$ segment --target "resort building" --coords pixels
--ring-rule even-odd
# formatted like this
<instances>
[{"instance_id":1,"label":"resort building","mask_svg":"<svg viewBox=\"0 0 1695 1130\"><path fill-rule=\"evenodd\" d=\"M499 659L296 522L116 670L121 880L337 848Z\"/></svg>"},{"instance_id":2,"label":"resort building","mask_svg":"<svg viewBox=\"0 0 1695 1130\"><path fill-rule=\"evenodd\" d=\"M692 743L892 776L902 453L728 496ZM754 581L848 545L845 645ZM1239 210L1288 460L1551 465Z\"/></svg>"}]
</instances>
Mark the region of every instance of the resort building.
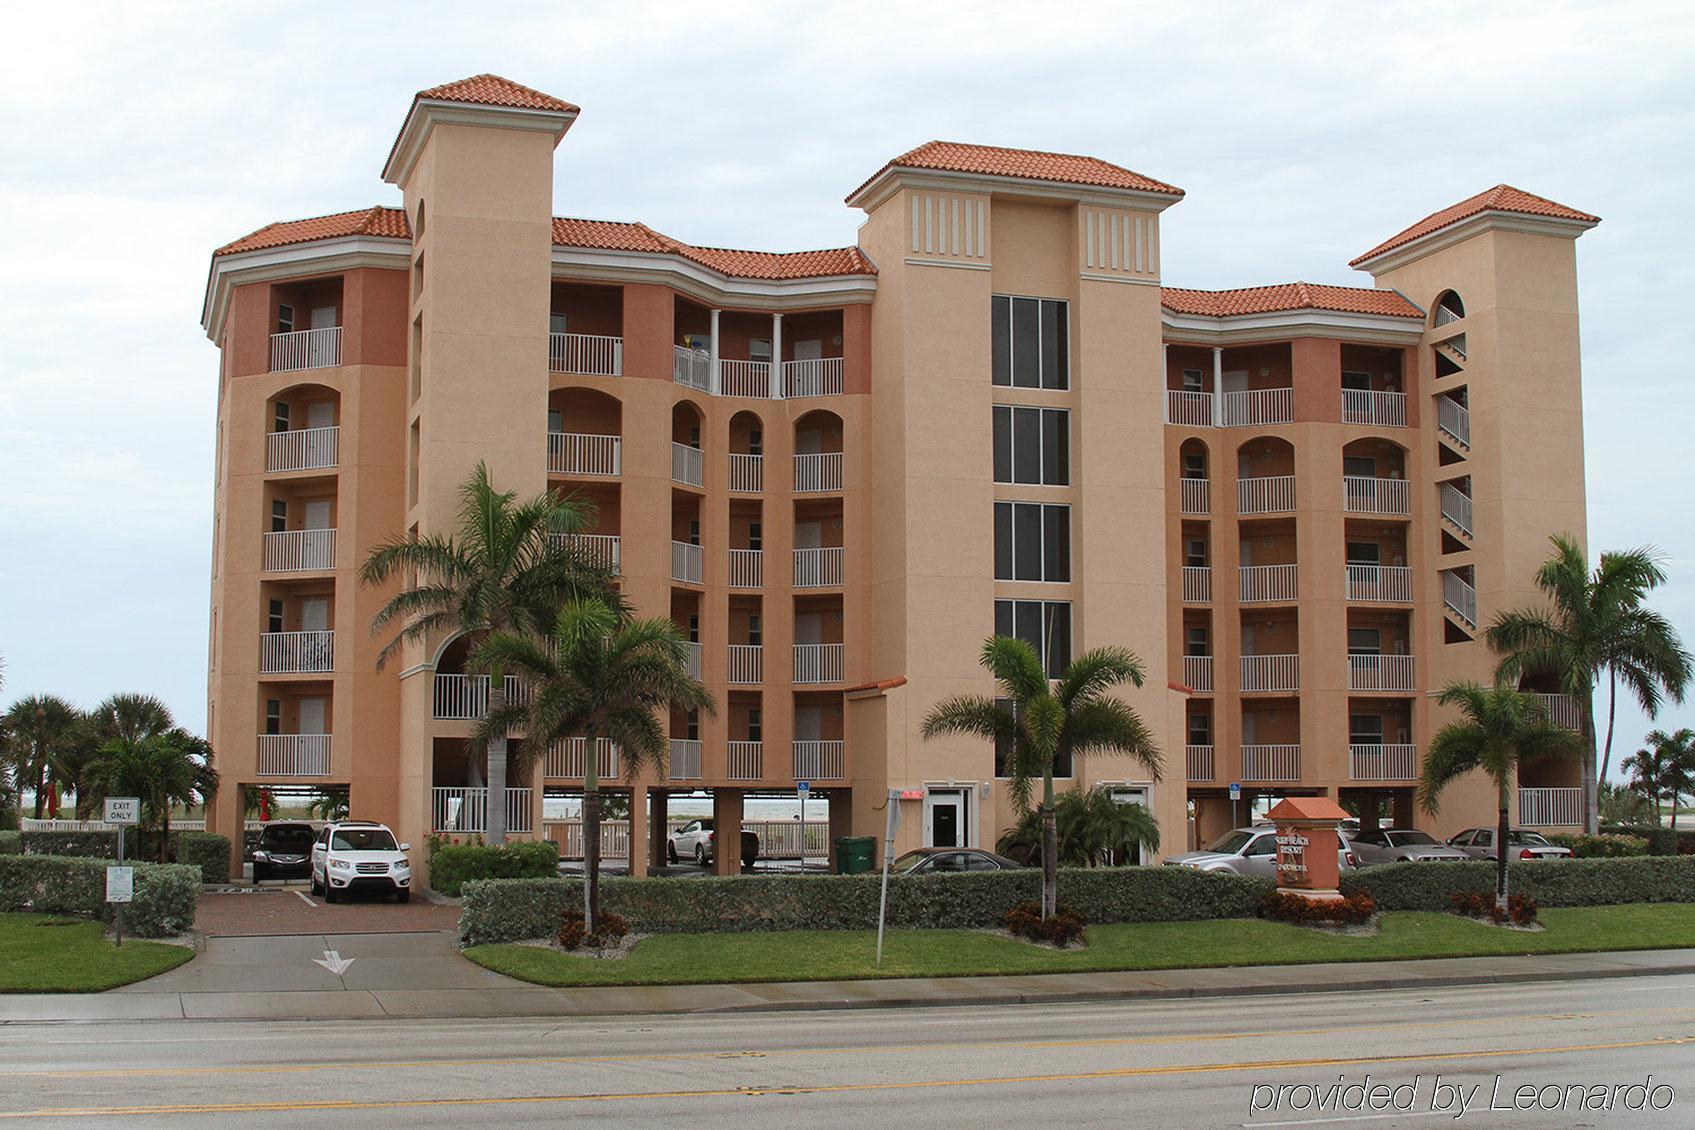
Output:
<instances>
[{"instance_id":1,"label":"resort building","mask_svg":"<svg viewBox=\"0 0 1695 1130\"><path fill-rule=\"evenodd\" d=\"M1096 158L931 141L893 159L846 197L864 216L855 247L776 253L691 246L639 223L554 217L555 151L580 111L562 100L487 74L418 93L382 169L395 203L267 226L214 252L202 320L220 355L208 720L224 783L210 826L239 828L245 786L349 790L354 817L384 820L415 845L431 832L474 834L497 803L517 836L547 835L543 796L581 789L582 743L514 756L507 796L488 798L480 752L466 743L489 686L464 666L471 640L444 635L380 667L371 616L393 593L360 586L359 565L385 539L453 533L460 486L480 459L503 491L571 491L595 503L598 525L580 544L617 569L621 590L640 613L674 617L721 709L713 716L671 718L668 766L630 778L605 746L599 772L631 800L627 852L637 873L662 854L672 794L711 795L721 843L731 842L749 796L826 796L832 834L882 834L888 804L901 806L897 846L991 846L1016 817L995 749L980 740L921 738L924 714L944 696L993 690L977 659L991 632L1030 639L1054 673L1087 647L1126 645L1147 665L1146 684L1123 695L1160 738L1163 780L1121 757L1078 756L1061 785L1105 786L1156 814L1168 854L1247 819L1256 798L1320 794L1441 833L1495 820L1489 786L1452 791L1434 822L1412 805L1422 748L1445 717L1430 695L1452 679L1487 679L1494 663L1480 630L1498 610L1535 601L1532 576L1554 532L1586 532L1574 240L1598 219L1503 185L1424 218L1353 261L1371 286L1272 285L1217 292L1164 287L1161 220L1182 190ZM1529 766L1519 781L1513 818L1531 828L1577 824L1576 770Z\"/></svg>"}]
</instances>

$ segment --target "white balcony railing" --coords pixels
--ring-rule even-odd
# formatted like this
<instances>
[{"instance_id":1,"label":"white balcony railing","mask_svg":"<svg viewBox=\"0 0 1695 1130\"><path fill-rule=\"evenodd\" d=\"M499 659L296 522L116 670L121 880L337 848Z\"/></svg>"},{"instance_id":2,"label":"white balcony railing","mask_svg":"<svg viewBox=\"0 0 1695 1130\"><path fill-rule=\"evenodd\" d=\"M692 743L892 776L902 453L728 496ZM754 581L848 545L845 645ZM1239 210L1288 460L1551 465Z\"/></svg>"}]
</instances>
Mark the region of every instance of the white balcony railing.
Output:
<instances>
[{"instance_id":1,"label":"white balcony railing","mask_svg":"<svg viewBox=\"0 0 1695 1130\"><path fill-rule=\"evenodd\" d=\"M1451 396L1441 396L1436 399L1438 428L1463 446L1470 448L1470 436L1469 409Z\"/></svg>"},{"instance_id":2,"label":"white balcony railing","mask_svg":"<svg viewBox=\"0 0 1695 1130\"><path fill-rule=\"evenodd\" d=\"M1256 782L1293 782L1300 780L1300 744L1244 744L1242 748L1242 780Z\"/></svg>"},{"instance_id":3,"label":"white balcony railing","mask_svg":"<svg viewBox=\"0 0 1695 1130\"><path fill-rule=\"evenodd\" d=\"M265 572L295 572L332 570L335 566L336 552L336 528L268 532L263 535L263 567Z\"/></svg>"},{"instance_id":4,"label":"white balcony railing","mask_svg":"<svg viewBox=\"0 0 1695 1130\"><path fill-rule=\"evenodd\" d=\"M711 362L709 353L703 350L692 349L682 346L674 346L674 360L673 375L674 383L702 391L711 391Z\"/></svg>"},{"instance_id":5,"label":"white balcony railing","mask_svg":"<svg viewBox=\"0 0 1695 1130\"><path fill-rule=\"evenodd\" d=\"M762 778L762 743L758 741L728 741L726 745L726 778L733 781L756 781Z\"/></svg>"},{"instance_id":6,"label":"white balcony railing","mask_svg":"<svg viewBox=\"0 0 1695 1130\"><path fill-rule=\"evenodd\" d=\"M1166 405L1166 423L1185 426L1209 427L1214 424L1213 394L1204 391L1172 390L1168 389Z\"/></svg>"},{"instance_id":7,"label":"white balcony railing","mask_svg":"<svg viewBox=\"0 0 1695 1130\"><path fill-rule=\"evenodd\" d=\"M544 778L580 780L584 778L586 739L580 736L564 739L555 743L546 750L544 762ZM609 738L596 738L596 752L595 765L597 780L603 782L617 779L621 772L619 749Z\"/></svg>"},{"instance_id":8,"label":"white balcony railing","mask_svg":"<svg viewBox=\"0 0 1695 1130\"><path fill-rule=\"evenodd\" d=\"M1409 483L1403 479L1360 476L1343 476L1344 510L1349 513L1396 516L1406 516L1411 514Z\"/></svg>"},{"instance_id":9,"label":"white balcony railing","mask_svg":"<svg viewBox=\"0 0 1695 1130\"><path fill-rule=\"evenodd\" d=\"M1240 657L1240 689L1244 692L1286 692L1298 690L1300 685L1299 658L1297 654L1276 655L1245 655Z\"/></svg>"},{"instance_id":10,"label":"white balcony railing","mask_svg":"<svg viewBox=\"0 0 1695 1130\"><path fill-rule=\"evenodd\" d=\"M728 570L728 586L738 588L761 588L763 581L763 551L756 549L730 549L729 553Z\"/></svg>"},{"instance_id":11,"label":"white balcony railing","mask_svg":"<svg viewBox=\"0 0 1695 1130\"><path fill-rule=\"evenodd\" d=\"M262 734L257 736L257 773L261 776L328 776L331 768L331 734Z\"/></svg>"},{"instance_id":12,"label":"white balcony railing","mask_svg":"<svg viewBox=\"0 0 1695 1130\"><path fill-rule=\"evenodd\" d=\"M840 643L803 643L794 645L793 680L794 684L829 684L844 682L844 645Z\"/></svg>"},{"instance_id":13,"label":"white balcony railing","mask_svg":"<svg viewBox=\"0 0 1695 1130\"><path fill-rule=\"evenodd\" d=\"M1518 825L1532 827L1573 827L1582 825L1582 789L1569 787L1544 787L1540 788L1519 788L1518 793Z\"/></svg>"},{"instance_id":14,"label":"white balcony railing","mask_svg":"<svg viewBox=\"0 0 1695 1130\"><path fill-rule=\"evenodd\" d=\"M801 493L835 492L843 490L843 456L841 452L825 452L823 453L797 454L794 458L794 492Z\"/></svg>"},{"instance_id":15,"label":"white balcony railing","mask_svg":"<svg viewBox=\"0 0 1695 1130\"><path fill-rule=\"evenodd\" d=\"M1225 392L1223 403L1223 423L1227 426L1248 426L1286 424L1293 421L1293 388L1274 388L1268 389Z\"/></svg>"},{"instance_id":16,"label":"white balcony railing","mask_svg":"<svg viewBox=\"0 0 1695 1130\"><path fill-rule=\"evenodd\" d=\"M614 435L550 432L548 436L548 472L553 474L607 476L615 476L621 474L621 437Z\"/></svg>"},{"instance_id":17,"label":"white balcony railing","mask_svg":"<svg viewBox=\"0 0 1695 1130\"><path fill-rule=\"evenodd\" d=\"M694 739L674 739L669 740L669 745L666 778L673 781L684 780L699 780L702 776L702 741Z\"/></svg>"},{"instance_id":18,"label":"white balcony railing","mask_svg":"<svg viewBox=\"0 0 1695 1130\"><path fill-rule=\"evenodd\" d=\"M789 360L783 363L784 396L790 398L842 395L844 390L844 370L842 357Z\"/></svg>"},{"instance_id":19,"label":"white balcony railing","mask_svg":"<svg viewBox=\"0 0 1695 1130\"><path fill-rule=\"evenodd\" d=\"M690 677L698 680L702 678L704 645L698 642L692 641L685 641L685 664L687 673Z\"/></svg>"},{"instance_id":20,"label":"white balcony railing","mask_svg":"<svg viewBox=\"0 0 1695 1130\"><path fill-rule=\"evenodd\" d=\"M1350 779L1357 781L1415 781L1419 778L1418 747L1414 744L1393 744L1351 744L1349 748L1350 758Z\"/></svg>"},{"instance_id":21,"label":"white balcony railing","mask_svg":"<svg viewBox=\"0 0 1695 1130\"><path fill-rule=\"evenodd\" d=\"M1445 606L1467 624L1474 626L1478 623L1477 597L1475 588L1455 571L1444 571L1442 575L1444 600Z\"/></svg>"},{"instance_id":22,"label":"white balcony railing","mask_svg":"<svg viewBox=\"0 0 1695 1130\"><path fill-rule=\"evenodd\" d=\"M342 327L336 326L271 334L270 372L280 372L333 367L341 365Z\"/></svg>"},{"instance_id":23,"label":"white balcony railing","mask_svg":"<svg viewBox=\"0 0 1695 1130\"><path fill-rule=\"evenodd\" d=\"M621 536L614 534L567 534L554 536L559 542L575 547L590 563L615 573L621 572Z\"/></svg>"},{"instance_id":24,"label":"white balcony railing","mask_svg":"<svg viewBox=\"0 0 1695 1130\"><path fill-rule=\"evenodd\" d=\"M820 548L803 548L794 550L794 573L793 588L829 587L840 586L843 582L843 551L841 547L824 547Z\"/></svg>"},{"instance_id":25,"label":"white balcony railing","mask_svg":"<svg viewBox=\"0 0 1695 1130\"><path fill-rule=\"evenodd\" d=\"M1473 536L1473 500L1451 483L1442 483L1440 490L1441 515L1468 537Z\"/></svg>"},{"instance_id":26,"label":"white balcony railing","mask_svg":"<svg viewBox=\"0 0 1695 1130\"><path fill-rule=\"evenodd\" d=\"M1362 564L1347 564L1346 569L1346 599L1356 601L1398 603L1407 603L1413 601L1411 567Z\"/></svg>"},{"instance_id":27,"label":"white balcony railing","mask_svg":"<svg viewBox=\"0 0 1695 1130\"><path fill-rule=\"evenodd\" d=\"M1342 422L1349 424L1400 427L1407 427L1406 394L1398 392L1342 389Z\"/></svg>"},{"instance_id":28,"label":"white balcony railing","mask_svg":"<svg viewBox=\"0 0 1695 1130\"><path fill-rule=\"evenodd\" d=\"M728 457L728 490L740 493L762 493L762 456L757 454L731 453Z\"/></svg>"},{"instance_id":29,"label":"white balcony railing","mask_svg":"<svg viewBox=\"0 0 1695 1130\"><path fill-rule=\"evenodd\" d=\"M1293 601L1298 597L1298 566L1294 564L1276 564L1239 566L1239 599L1241 603Z\"/></svg>"},{"instance_id":30,"label":"white balcony railing","mask_svg":"<svg viewBox=\"0 0 1695 1130\"><path fill-rule=\"evenodd\" d=\"M1575 732L1582 732L1582 718L1577 698L1566 694L1549 694L1543 693L1532 696L1541 702L1551 725Z\"/></svg>"},{"instance_id":31,"label":"white balcony railing","mask_svg":"<svg viewBox=\"0 0 1695 1130\"><path fill-rule=\"evenodd\" d=\"M268 433L266 472L282 472L333 468L338 465L339 449L339 426L326 426Z\"/></svg>"},{"instance_id":32,"label":"white balcony railing","mask_svg":"<svg viewBox=\"0 0 1695 1130\"><path fill-rule=\"evenodd\" d=\"M1295 510L1295 477L1291 475L1238 479L1238 514L1245 515L1285 512Z\"/></svg>"},{"instance_id":33,"label":"white balcony railing","mask_svg":"<svg viewBox=\"0 0 1695 1130\"><path fill-rule=\"evenodd\" d=\"M841 780L845 778L845 742L839 739L829 740L794 740L793 745L793 773L796 780Z\"/></svg>"},{"instance_id":34,"label":"white balcony railing","mask_svg":"<svg viewBox=\"0 0 1695 1130\"><path fill-rule=\"evenodd\" d=\"M1211 568L1207 566L1182 566L1182 600L1191 603L1205 603L1211 601Z\"/></svg>"},{"instance_id":35,"label":"white balcony railing","mask_svg":"<svg viewBox=\"0 0 1695 1130\"><path fill-rule=\"evenodd\" d=\"M622 375L622 358L623 342L621 337L567 333L549 333L549 369L553 372L580 375L617 376Z\"/></svg>"},{"instance_id":36,"label":"white balcony railing","mask_svg":"<svg viewBox=\"0 0 1695 1130\"><path fill-rule=\"evenodd\" d=\"M1185 745L1186 779L1191 782L1209 782L1214 779L1215 773L1214 746L1210 745L1192 745Z\"/></svg>"},{"instance_id":37,"label":"white balcony railing","mask_svg":"<svg viewBox=\"0 0 1695 1130\"><path fill-rule=\"evenodd\" d=\"M1348 682L1350 691L1378 691L1409 692L1415 689L1414 661L1412 656L1396 654L1349 654L1348 659Z\"/></svg>"},{"instance_id":38,"label":"white balcony railing","mask_svg":"<svg viewBox=\"0 0 1695 1130\"><path fill-rule=\"evenodd\" d=\"M333 670L333 647L335 634L333 630L313 630L309 631L269 632L261 634L260 674L327 673Z\"/></svg>"},{"instance_id":39,"label":"white balcony railing","mask_svg":"<svg viewBox=\"0 0 1695 1130\"><path fill-rule=\"evenodd\" d=\"M671 568L671 580L686 583L701 584L703 575L703 550L701 546L684 542L672 541Z\"/></svg>"},{"instance_id":40,"label":"white balcony railing","mask_svg":"<svg viewBox=\"0 0 1695 1130\"><path fill-rule=\"evenodd\" d=\"M433 676L433 717L438 720L481 720L489 710L490 676L461 673L437 673ZM504 676L505 693L509 703L521 703L527 699L527 688L517 676Z\"/></svg>"},{"instance_id":41,"label":"white balcony railing","mask_svg":"<svg viewBox=\"0 0 1695 1130\"><path fill-rule=\"evenodd\" d=\"M727 683L734 685L758 685L762 683L762 644L733 644L728 646Z\"/></svg>"},{"instance_id":42,"label":"white balcony railing","mask_svg":"<svg viewBox=\"0 0 1695 1130\"><path fill-rule=\"evenodd\" d=\"M1180 513L1187 515L1207 515L1210 510L1210 484L1208 479L1184 477L1180 479Z\"/></svg>"},{"instance_id":43,"label":"white balcony railing","mask_svg":"<svg viewBox=\"0 0 1695 1130\"><path fill-rule=\"evenodd\" d=\"M719 363L719 395L730 396L767 398L772 395L772 367L769 361L761 361L721 359Z\"/></svg>"},{"instance_id":44,"label":"white balcony railing","mask_svg":"<svg viewBox=\"0 0 1695 1130\"><path fill-rule=\"evenodd\" d=\"M1193 691L1200 693L1211 693L1214 688L1214 664L1212 656L1183 656L1184 683Z\"/></svg>"},{"instance_id":45,"label":"white balcony railing","mask_svg":"<svg viewBox=\"0 0 1695 1130\"><path fill-rule=\"evenodd\" d=\"M455 787L433 787L432 792L432 830L439 833L459 834L486 833L489 789L485 788ZM533 829L531 788L506 788L506 831L516 833L530 833Z\"/></svg>"},{"instance_id":46,"label":"white balcony railing","mask_svg":"<svg viewBox=\"0 0 1695 1130\"><path fill-rule=\"evenodd\" d=\"M705 467L704 450L690 445L672 442L672 481L696 487L704 487L705 479Z\"/></svg>"}]
</instances>

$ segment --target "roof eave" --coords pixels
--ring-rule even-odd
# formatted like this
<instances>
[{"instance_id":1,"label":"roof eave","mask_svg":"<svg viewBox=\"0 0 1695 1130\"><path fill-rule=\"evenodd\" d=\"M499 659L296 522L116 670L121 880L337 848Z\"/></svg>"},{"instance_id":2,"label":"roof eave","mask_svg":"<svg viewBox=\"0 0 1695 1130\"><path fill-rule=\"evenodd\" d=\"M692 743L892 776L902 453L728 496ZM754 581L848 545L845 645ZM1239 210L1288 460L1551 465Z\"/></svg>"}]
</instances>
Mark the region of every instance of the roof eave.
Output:
<instances>
[{"instance_id":1,"label":"roof eave","mask_svg":"<svg viewBox=\"0 0 1695 1130\"><path fill-rule=\"evenodd\" d=\"M822 275L782 279L749 278L729 275L675 252L657 252L555 245L551 251L555 276L594 278L623 278L652 282L656 276L685 294L700 301L729 302L741 307L778 308L793 306L797 300L807 304L870 303L876 291L877 277L873 274Z\"/></svg>"},{"instance_id":2,"label":"roof eave","mask_svg":"<svg viewBox=\"0 0 1695 1130\"><path fill-rule=\"evenodd\" d=\"M437 123L537 131L552 133L555 147L579 115L577 110L553 110L496 106L420 98L415 100L385 162L382 178L385 182L404 187L432 129Z\"/></svg>"},{"instance_id":3,"label":"roof eave","mask_svg":"<svg viewBox=\"0 0 1695 1130\"><path fill-rule=\"evenodd\" d=\"M411 239L354 233L346 235L212 256L200 321L210 340L217 342L227 313L230 293L234 285L335 272L361 266L406 269L410 267Z\"/></svg>"},{"instance_id":4,"label":"roof eave","mask_svg":"<svg viewBox=\"0 0 1695 1130\"><path fill-rule=\"evenodd\" d=\"M1128 206L1139 210L1160 212L1183 199L1182 189L1170 192L1091 185L1071 182L922 168L890 164L868 180L846 198L847 205L870 212L903 186L931 187L1008 195L1021 195L1074 202Z\"/></svg>"},{"instance_id":5,"label":"roof eave","mask_svg":"<svg viewBox=\"0 0 1695 1130\"><path fill-rule=\"evenodd\" d=\"M1517 231L1576 239L1599 223L1599 219L1575 219L1496 209L1486 210L1456 221L1395 246L1367 253L1349 262L1351 267L1376 274L1399 267L1487 230Z\"/></svg>"},{"instance_id":6,"label":"roof eave","mask_svg":"<svg viewBox=\"0 0 1695 1130\"><path fill-rule=\"evenodd\" d=\"M1414 315L1389 315L1323 310L1309 307L1290 310L1248 314L1218 315L1183 314L1162 307L1162 325L1165 338L1209 344L1223 344L1264 339L1268 337L1333 337L1344 334L1352 340L1381 342L1392 344L1415 344L1422 334L1424 318Z\"/></svg>"}]
</instances>

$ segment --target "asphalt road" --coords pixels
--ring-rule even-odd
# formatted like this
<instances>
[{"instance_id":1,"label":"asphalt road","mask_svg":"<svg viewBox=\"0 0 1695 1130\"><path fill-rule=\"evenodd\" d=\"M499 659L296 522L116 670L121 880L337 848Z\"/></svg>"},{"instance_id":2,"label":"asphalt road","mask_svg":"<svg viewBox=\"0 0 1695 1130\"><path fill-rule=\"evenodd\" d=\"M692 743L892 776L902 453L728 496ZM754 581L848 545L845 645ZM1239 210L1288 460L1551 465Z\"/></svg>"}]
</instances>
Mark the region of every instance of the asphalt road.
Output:
<instances>
[{"instance_id":1,"label":"asphalt road","mask_svg":"<svg viewBox=\"0 0 1695 1130\"><path fill-rule=\"evenodd\" d=\"M56 1124L308 1126L333 1123L382 1125L547 1124L588 1117L605 1123L806 1127L826 1125L1242 1126L1345 1125L1364 1092L1322 1090L1337 1082L1397 1088L1376 1093L1411 1110L1379 1109L1359 1125L1428 1127L1453 1121L1458 1101L1472 1104L1462 1123L1537 1126L1695 1126L1695 976L1423 990L1106 1004L769 1013L708 1017L431 1022L161 1022L0 1026L0 1122L26 1116ZM1519 1088L1631 1085L1645 1090L1605 1092L1615 1104L1664 1103L1660 1109L1582 1111L1570 1090L1520 1092ZM1531 1103L1526 1111L1489 1110L1516 1101Z\"/></svg>"}]
</instances>

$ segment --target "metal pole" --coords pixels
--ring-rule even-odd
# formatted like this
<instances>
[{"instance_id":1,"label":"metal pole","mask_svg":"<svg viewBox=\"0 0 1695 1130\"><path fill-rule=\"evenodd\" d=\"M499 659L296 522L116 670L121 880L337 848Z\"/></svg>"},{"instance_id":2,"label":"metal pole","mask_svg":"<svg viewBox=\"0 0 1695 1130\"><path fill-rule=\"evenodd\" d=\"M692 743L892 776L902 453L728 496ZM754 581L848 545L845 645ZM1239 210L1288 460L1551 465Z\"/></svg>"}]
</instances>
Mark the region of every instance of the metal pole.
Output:
<instances>
[{"instance_id":1,"label":"metal pole","mask_svg":"<svg viewBox=\"0 0 1695 1130\"><path fill-rule=\"evenodd\" d=\"M116 904L115 917L116 946L121 949L124 904L120 902ZM127 830L125 826L119 824L118 829L117 862L118 866L123 866L124 860L124 842L127 835Z\"/></svg>"},{"instance_id":2,"label":"metal pole","mask_svg":"<svg viewBox=\"0 0 1695 1130\"><path fill-rule=\"evenodd\" d=\"M891 790L888 795L887 808L886 833L882 865L882 873L876 953L876 966L880 969L881 962L886 914L888 885L892 848L899 820L899 799L897 791Z\"/></svg>"},{"instance_id":3,"label":"metal pole","mask_svg":"<svg viewBox=\"0 0 1695 1130\"><path fill-rule=\"evenodd\" d=\"M806 836L805 805L807 794L807 790L801 790L799 794L799 862L798 871L804 875L805 869L805 840Z\"/></svg>"}]
</instances>

